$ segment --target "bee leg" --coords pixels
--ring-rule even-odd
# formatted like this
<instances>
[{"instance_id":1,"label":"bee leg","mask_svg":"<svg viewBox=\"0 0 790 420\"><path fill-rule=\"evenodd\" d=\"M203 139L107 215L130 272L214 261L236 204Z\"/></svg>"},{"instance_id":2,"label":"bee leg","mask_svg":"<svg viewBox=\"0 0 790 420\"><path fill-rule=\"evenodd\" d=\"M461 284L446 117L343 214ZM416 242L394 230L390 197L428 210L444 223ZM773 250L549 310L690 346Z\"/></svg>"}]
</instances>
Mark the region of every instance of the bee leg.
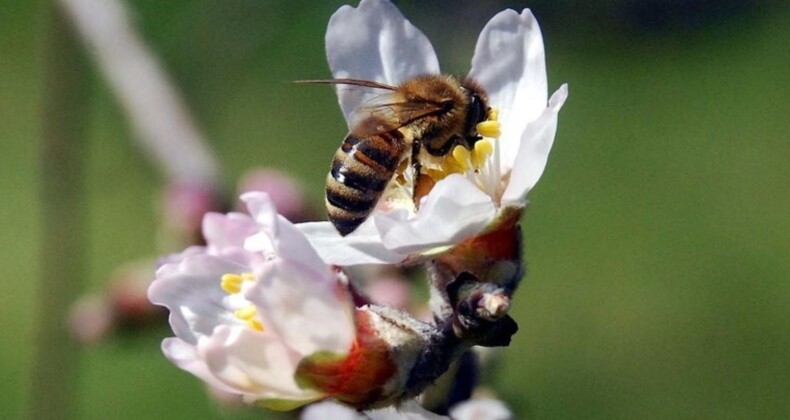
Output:
<instances>
[{"instance_id":1,"label":"bee leg","mask_svg":"<svg viewBox=\"0 0 790 420\"><path fill-rule=\"evenodd\" d=\"M413 190L413 201L416 211L419 207L421 198L428 194L435 184L435 182L429 175L421 173L422 166L419 157L421 146L420 142L415 140L412 144L411 163L413 170L413 177L414 181Z\"/></svg>"}]
</instances>

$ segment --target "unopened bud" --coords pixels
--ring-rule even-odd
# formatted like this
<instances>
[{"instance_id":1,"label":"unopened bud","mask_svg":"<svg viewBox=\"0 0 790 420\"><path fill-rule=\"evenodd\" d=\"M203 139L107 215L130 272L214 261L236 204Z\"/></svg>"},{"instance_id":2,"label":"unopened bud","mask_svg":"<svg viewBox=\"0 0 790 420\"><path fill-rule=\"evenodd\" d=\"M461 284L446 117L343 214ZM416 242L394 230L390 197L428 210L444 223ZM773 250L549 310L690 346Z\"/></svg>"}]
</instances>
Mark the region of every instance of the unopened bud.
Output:
<instances>
[{"instance_id":1,"label":"unopened bud","mask_svg":"<svg viewBox=\"0 0 790 420\"><path fill-rule=\"evenodd\" d=\"M166 319L166 312L162 307L153 305L147 297L147 289L153 277L154 267L152 263L146 261L142 262L131 263L119 268L112 274L107 291L107 300L113 312L119 326L133 328L153 324L164 323Z\"/></svg>"},{"instance_id":2,"label":"unopened bud","mask_svg":"<svg viewBox=\"0 0 790 420\"><path fill-rule=\"evenodd\" d=\"M85 295L78 299L72 306L69 312L69 316L68 321L70 333L74 339L83 344L95 344L105 339L113 330L115 323L115 318L111 306L103 296L99 295Z\"/></svg>"},{"instance_id":3,"label":"unopened bud","mask_svg":"<svg viewBox=\"0 0 790 420\"><path fill-rule=\"evenodd\" d=\"M168 242L174 242L177 247L202 242L201 230L203 215L208 212L222 210L223 206L214 187L210 185L184 180L174 180L168 184L162 194L161 204L164 232L168 237L162 239Z\"/></svg>"}]
</instances>

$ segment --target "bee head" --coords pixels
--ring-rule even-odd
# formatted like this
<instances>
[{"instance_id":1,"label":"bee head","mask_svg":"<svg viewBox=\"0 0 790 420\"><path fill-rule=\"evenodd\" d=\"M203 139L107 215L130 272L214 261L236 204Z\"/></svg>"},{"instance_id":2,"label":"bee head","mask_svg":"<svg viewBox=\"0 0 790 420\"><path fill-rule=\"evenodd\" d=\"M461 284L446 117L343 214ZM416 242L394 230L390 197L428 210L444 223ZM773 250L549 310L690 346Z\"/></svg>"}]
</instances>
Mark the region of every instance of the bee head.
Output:
<instances>
[{"instance_id":1,"label":"bee head","mask_svg":"<svg viewBox=\"0 0 790 420\"><path fill-rule=\"evenodd\" d=\"M477 125L487 119L490 109L487 96L481 86L473 80L468 79L463 82L462 87L463 91L468 97L467 113L464 125L464 138L465 146L469 149L473 149L475 143L483 137L477 132Z\"/></svg>"}]
</instances>

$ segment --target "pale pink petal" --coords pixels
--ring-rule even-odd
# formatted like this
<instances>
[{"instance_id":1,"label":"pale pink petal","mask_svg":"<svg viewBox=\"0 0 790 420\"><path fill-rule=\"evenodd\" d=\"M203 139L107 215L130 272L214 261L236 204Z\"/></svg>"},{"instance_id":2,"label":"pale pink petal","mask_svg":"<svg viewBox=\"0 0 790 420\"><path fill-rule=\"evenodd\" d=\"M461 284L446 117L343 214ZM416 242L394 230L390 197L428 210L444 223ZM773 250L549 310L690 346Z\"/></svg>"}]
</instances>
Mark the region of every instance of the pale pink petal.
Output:
<instances>
[{"instance_id":1,"label":"pale pink petal","mask_svg":"<svg viewBox=\"0 0 790 420\"><path fill-rule=\"evenodd\" d=\"M277 211L272 200L267 193L261 192L249 192L241 195L241 200L245 203L252 218L258 225L258 229L274 237L277 235Z\"/></svg>"},{"instance_id":2,"label":"pale pink petal","mask_svg":"<svg viewBox=\"0 0 790 420\"><path fill-rule=\"evenodd\" d=\"M220 326L212 336L201 339L198 345L198 353L204 359L211 374L227 386L245 393L267 398L282 397L304 398L306 393L295 383L294 373L301 356L289 349L276 337L250 329Z\"/></svg>"},{"instance_id":3,"label":"pale pink petal","mask_svg":"<svg viewBox=\"0 0 790 420\"><path fill-rule=\"evenodd\" d=\"M491 105L499 108L502 134L500 139L502 163L505 168L510 168L518 146L519 137L527 124L537 118L546 106L547 94L547 79L543 41L539 26L529 9L525 9L520 15L512 10L506 10L497 14L489 21L480 34L473 58L470 76L478 81L487 91Z\"/></svg>"},{"instance_id":4,"label":"pale pink petal","mask_svg":"<svg viewBox=\"0 0 790 420\"><path fill-rule=\"evenodd\" d=\"M229 386L216 378L209 370L204 361L198 354L195 346L175 337L170 337L163 340L161 347L164 354L170 361L180 368L191 373L212 387L222 391L236 394L240 394L239 390Z\"/></svg>"},{"instance_id":5,"label":"pale pink petal","mask_svg":"<svg viewBox=\"0 0 790 420\"><path fill-rule=\"evenodd\" d=\"M334 78L353 78L369 80L395 85L421 74L432 74L439 73L438 60L430 42L424 34L405 19L398 9L387 0L362 0L357 8L344 6L334 13L329 22L325 39L328 62ZM367 94L359 94L359 88L350 89L345 86L339 86L338 91L339 102L348 122L354 110L374 96L384 92L372 90Z\"/></svg>"},{"instance_id":6,"label":"pale pink petal","mask_svg":"<svg viewBox=\"0 0 790 420\"><path fill-rule=\"evenodd\" d=\"M553 94L547 107L539 118L527 126L523 134L512 171L510 175L510 180L502 198L502 205L513 203L521 203L527 194L539 180L546 166L549 154L556 134L558 113L567 98L568 92L567 85L563 85Z\"/></svg>"},{"instance_id":7,"label":"pale pink petal","mask_svg":"<svg viewBox=\"0 0 790 420\"><path fill-rule=\"evenodd\" d=\"M321 258L328 264L347 266L363 264L393 264L402 261L405 256L384 247L372 218L370 218L356 230L347 236L341 236L330 222L314 222L297 224L296 227L304 234Z\"/></svg>"},{"instance_id":8,"label":"pale pink petal","mask_svg":"<svg viewBox=\"0 0 790 420\"><path fill-rule=\"evenodd\" d=\"M414 217L406 210L397 210L382 214L374 214L375 223L381 234L382 241L385 247L402 254L404 258L411 253L425 253L435 248L457 243L482 231L495 215L495 206L490 196L480 190L461 175L453 174L438 182L422 202L419 210Z\"/></svg>"},{"instance_id":9,"label":"pale pink petal","mask_svg":"<svg viewBox=\"0 0 790 420\"><path fill-rule=\"evenodd\" d=\"M452 407L449 413L452 419L457 420L509 420L514 418L513 414L507 406L501 401L488 398L482 398L480 399L473 399L462 402Z\"/></svg>"},{"instance_id":10,"label":"pale pink petal","mask_svg":"<svg viewBox=\"0 0 790 420\"><path fill-rule=\"evenodd\" d=\"M187 257L193 255L204 254L208 253L205 246L191 246L179 253L167 255L159 258L156 263L157 273L165 277L169 271L177 271L178 264ZM168 269L164 267L169 266Z\"/></svg>"},{"instance_id":11,"label":"pale pink petal","mask_svg":"<svg viewBox=\"0 0 790 420\"><path fill-rule=\"evenodd\" d=\"M269 255L276 253L276 239L278 232L278 214L273 202L270 198L267 193L259 192L249 192L241 195L241 200L244 202L253 218L257 224L257 233L248 237L244 242L244 247L247 251Z\"/></svg>"},{"instance_id":12,"label":"pale pink petal","mask_svg":"<svg viewBox=\"0 0 790 420\"><path fill-rule=\"evenodd\" d=\"M261 317L269 323L263 326L272 330L293 349L303 355L309 355L317 351L322 350L344 353L349 350L355 337L355 330L353 318L353 304L347 292L341 288L337 278L329 272L319 273L300 263L282 260L274 260L266 264L266 269L259 273L259 281L244 294L247 299L258 307Z\"/></svg>"},{"instance_id":13,"label":"pale pink petal","mask_svg":"<svg viewBox=\"0 0 790 420\"><path fill-rule=\"evenodd\" d=\"M176 266L166 265L159 269L155 280L148 289L148 298L152 303L166 307L170 310L169 322L176 335L187 343L196 344L200 336L211 335L216 326L238 322L225 304L228 295L220 286L221 276L228 273L239 273L248 270L246 267L208 255L193 255L185 259Z\"/></svg>"},{"instance_id":14,"label":"pale pink petal","mask_svg":"<svg viewBox=\"0 0 790 420\"><path fill-rule=\"evenodd\" d=\"M234 247L239 248L243 246L244 239L257 231L256 223L247 215L238 213L230 213L226 215L217 213L208 213L203 217L202 232L209 248L219 251L225 248Z\"/></svg>"},{"instance_id":15,"label":"pale pink petal","mask_svg":"<svg viewBox=\"0 0 790 420\"><path fill-rule=\"evenodd\" d=\"M271 236L271 233L267 232L259 232L247 238L244 242L244 249L249 252L268 256L276 254L276 249L275 238Z\"/></svg>"}]
</instances>

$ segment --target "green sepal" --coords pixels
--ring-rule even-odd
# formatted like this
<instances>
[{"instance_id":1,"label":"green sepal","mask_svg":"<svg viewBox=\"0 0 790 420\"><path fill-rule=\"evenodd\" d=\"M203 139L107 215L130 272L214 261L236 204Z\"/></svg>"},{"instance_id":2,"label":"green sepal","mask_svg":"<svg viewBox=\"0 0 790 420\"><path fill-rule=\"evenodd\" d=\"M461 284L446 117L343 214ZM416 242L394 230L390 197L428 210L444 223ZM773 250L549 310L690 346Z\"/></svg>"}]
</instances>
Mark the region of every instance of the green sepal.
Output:
<instances>
[{"instance_id":1,"label":"green sepal","mask_svg":"<svg viewBox=\"0 0 790 420\"><path fill-rule=\"evenodd\" d=\"M275 411L290 411L311 403L320 398L314 398L299 400L281 399L273 398L271 399L266 399L258 400L254 403L258 406Z\"/></svg>"}]
</instances>

